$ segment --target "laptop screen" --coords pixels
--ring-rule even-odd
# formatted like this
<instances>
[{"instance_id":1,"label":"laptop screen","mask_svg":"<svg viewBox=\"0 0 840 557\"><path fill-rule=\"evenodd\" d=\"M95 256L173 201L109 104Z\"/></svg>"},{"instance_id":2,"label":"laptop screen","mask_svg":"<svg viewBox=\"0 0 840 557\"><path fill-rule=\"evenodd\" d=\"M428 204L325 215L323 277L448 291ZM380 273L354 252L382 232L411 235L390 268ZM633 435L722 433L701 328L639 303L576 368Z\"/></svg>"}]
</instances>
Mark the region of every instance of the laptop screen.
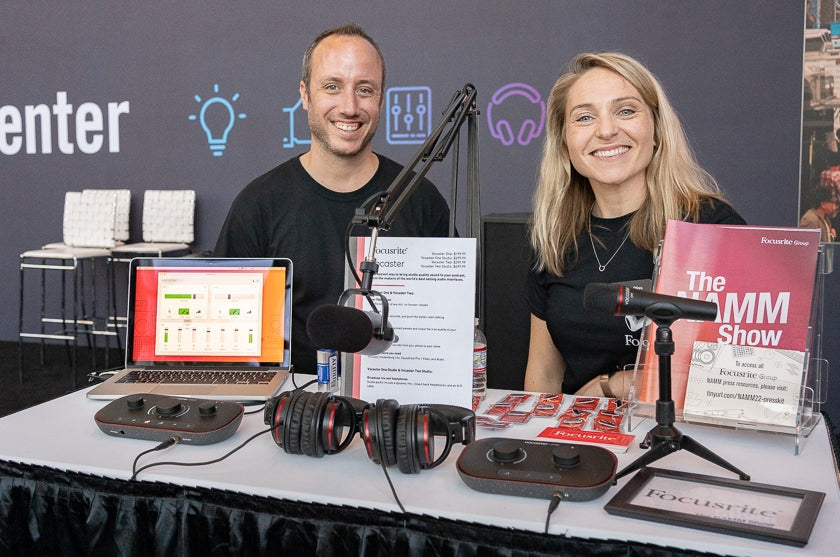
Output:
<instances>
[{"instance_id":1,"label":"laptop screen","mask_svg":"<svg viewBox=\"0 0 840 557\"><path fill-rule=\"evenodd\" d=\"M286 368L290 365L292 294L292 267L289 259L138 258L131 261L127 334L127 366L167 365L174 366L200 365L225 367L254 365Z\"/></svg>"}]
</instances>

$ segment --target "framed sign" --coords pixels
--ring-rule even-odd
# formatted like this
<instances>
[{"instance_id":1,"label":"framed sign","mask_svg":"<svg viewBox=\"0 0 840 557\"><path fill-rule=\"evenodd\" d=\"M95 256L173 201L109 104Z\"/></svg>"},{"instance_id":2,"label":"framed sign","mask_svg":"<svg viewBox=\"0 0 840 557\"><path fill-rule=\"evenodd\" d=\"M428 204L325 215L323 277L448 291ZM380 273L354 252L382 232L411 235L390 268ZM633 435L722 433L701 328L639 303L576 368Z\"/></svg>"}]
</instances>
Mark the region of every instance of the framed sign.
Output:
<instances>
[{"instance_id":1,"label":"framed sign","mask_svg":"<svg viewBox=\"0 0 840 557\"><path fill-rule=\"evenodd\" d=\"M801 547L807 544L825 495L820 492L809 491L739 480L645 467L640 470L604 507L611 514L653 521Z\"/></svg>"}]
</instances>

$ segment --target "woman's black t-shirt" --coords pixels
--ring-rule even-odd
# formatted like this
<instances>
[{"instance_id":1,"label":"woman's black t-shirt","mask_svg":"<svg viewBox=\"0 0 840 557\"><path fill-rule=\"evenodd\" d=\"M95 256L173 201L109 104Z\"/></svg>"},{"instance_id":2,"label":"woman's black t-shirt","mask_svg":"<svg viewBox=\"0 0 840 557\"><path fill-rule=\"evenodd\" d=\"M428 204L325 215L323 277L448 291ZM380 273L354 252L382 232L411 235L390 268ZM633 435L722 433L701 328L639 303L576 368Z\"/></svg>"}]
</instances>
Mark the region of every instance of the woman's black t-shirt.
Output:
<instances>
[{"instance_id":1,"label":"woman's black t-shirt","mask_svg":"<svg viewBox=\"0 0 840 557\"><path fill-rule=\"evenodd\" d=\"M583 305L584 288L591 283L635 283L652 279L654 269L653 254L634 245L629 239L619 248L627 233L627 226L634 212L617 218L605 219L592 216L592 234L602 243L595 242L596 259L588 232L584 230L577 238L578 258L574 266L566 269L562 278L544 271L529 271L525 296L531 313L545 321L552 339L566 363L562 392L574 393L594 377L617 370L635 362L644 318L605 315L585 309ZM709 199L702 202L698 222L720 224L746 224L740 215L727 204Z\"/></svg>"}]
</instances>

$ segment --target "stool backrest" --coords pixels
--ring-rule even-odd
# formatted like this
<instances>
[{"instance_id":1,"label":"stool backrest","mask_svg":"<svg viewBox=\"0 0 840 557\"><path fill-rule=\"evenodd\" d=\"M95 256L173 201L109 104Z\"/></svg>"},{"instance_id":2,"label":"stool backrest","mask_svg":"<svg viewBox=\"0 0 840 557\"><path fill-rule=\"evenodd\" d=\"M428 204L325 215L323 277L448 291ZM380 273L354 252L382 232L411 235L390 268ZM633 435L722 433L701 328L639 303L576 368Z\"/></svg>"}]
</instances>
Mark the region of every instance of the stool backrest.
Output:
<instances>
[{"instance_id":1,"label":"stool backrest","mask_svg":"<svg viewBox=\"0 0 840 557\"><path fill-rule=\"evenodd\" d=\"M194 190L146 190L144 194L142 225L142 233L144 242L173 242L191 244L194 240L194 219L196 194Z\"/></svg>"},{"instance_id":2,"label":"stool backrest","mask_svg":"<svg viewBox=\"0 0 840 557\"><path fill-rule=\"evenodd\" d=\"M115 235L117 195L113 190L85 190L81 192L66 192L63 221L63 241L67 246L76 247L92 247L107 248L114 247L117 243Z\"/></svg>"},{"instance_id":3,"label":"stool backrest","mask_svg":"<svg viewBox=\"0 0 840 557\"><path fill-rule=\"evenodd\" d=\"M128 189L85 189L82 193L88 192L92 196L103 196L107 203L110 201L110 195L115 195L115 211L114 238L118 244L129 240L129 225L131 198L131 191Z\"/></svg>"}]
</instances>

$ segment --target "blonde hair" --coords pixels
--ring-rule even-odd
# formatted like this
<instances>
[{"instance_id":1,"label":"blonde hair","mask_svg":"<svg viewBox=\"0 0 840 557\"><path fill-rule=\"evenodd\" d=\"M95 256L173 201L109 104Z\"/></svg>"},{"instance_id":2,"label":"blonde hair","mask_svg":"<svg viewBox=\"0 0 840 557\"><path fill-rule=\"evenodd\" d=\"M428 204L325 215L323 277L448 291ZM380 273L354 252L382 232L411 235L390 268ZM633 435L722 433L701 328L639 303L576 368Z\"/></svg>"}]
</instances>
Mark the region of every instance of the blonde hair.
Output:
<instances>
[{"instance_id":1,"label":"blonde hair","mask_svg":"<svg viewBox=\"0 0 840 557\"><path fill-rule=\"evenodd\" d=\"M666 223L670 219L697 221L700 199L709 197L724 200L720 188L712 176L700 167L690 147L677 115L668 101L663 89L653 74L635 59L620 53L583 53L574 58L566 71L556 81L548 98L546 132L538 184L533 198L534 212L531 240L537 255L535 267L561 277L564 269L575 262L578 252L576 239L588 224L588 216L595 199L589 181L572 167L565 139L566 109L569 90L583 74L594 68L602 68L614 72L635 88L651 111L654 123L654 153L646 172L647 197L630 222L630 239L636 245L653 252L663 237Z\"/></svg>"}]
</instances>

